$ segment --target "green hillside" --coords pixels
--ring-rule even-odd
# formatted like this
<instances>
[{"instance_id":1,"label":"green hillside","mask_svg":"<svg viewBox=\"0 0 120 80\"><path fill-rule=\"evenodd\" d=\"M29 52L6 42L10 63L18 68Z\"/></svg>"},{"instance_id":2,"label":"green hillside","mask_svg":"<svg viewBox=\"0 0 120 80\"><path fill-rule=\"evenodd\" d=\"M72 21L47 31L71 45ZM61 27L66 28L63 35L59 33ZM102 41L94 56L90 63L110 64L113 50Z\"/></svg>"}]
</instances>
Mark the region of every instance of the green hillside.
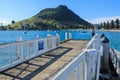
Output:
<instances>
[{"instance_id":1,"label":"green hillside","mask_svg":"<svg viewBox=\"0 0 120 80\"><path fill-rule=\"evenodd\" d=\"M20 21L8 26L7 29L22 30L24 29L24 27L28 29L29 30L40 30L55 29L74 29L82 27L84 25L89 25L91 24L86 21L82 19L72 11L65 6L63 5L61 5L56 8L47 8L39 12L39 13L32 17L28 19Z\"/></svg>"}]
</instances>

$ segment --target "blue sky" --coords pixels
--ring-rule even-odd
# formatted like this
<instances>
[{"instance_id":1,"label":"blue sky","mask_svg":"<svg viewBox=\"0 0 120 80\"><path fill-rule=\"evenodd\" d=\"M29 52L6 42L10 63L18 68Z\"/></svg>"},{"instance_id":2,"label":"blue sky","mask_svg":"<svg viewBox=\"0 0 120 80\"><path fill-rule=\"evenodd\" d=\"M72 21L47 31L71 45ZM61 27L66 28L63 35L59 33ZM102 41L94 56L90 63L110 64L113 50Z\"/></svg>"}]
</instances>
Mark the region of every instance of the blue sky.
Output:
<instances>
[{"instance_id":1,"label":"blue sky","mask_svg":"<svg viewBox=\"0 0 120 80\"><path fill-rule=\"evenodd\" d=\"M108 20L117 18L120 18L120 8L119 10L120 4L120 0L0 0L0 22L7 23L11 22L13 20L18 21L29 18L33 16L43 9L48 8L53 8L58 6L59 5L65 5L70 9L73 11L82 18L88 21L93 23L97 23L108 19Z\"/></svg>"}]
</instances>

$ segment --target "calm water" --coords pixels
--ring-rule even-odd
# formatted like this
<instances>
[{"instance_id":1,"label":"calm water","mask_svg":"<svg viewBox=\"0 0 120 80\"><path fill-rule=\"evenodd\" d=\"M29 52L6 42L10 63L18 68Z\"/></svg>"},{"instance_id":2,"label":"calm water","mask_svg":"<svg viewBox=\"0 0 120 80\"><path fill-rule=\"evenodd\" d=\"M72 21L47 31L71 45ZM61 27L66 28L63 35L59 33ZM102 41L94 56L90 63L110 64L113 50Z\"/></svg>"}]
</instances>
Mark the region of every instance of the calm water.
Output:
<instances>
[{"instance_id":1,"label":"calm water","mask_svg":"<svg viewBox=\"0 0 120 80\"><path fill-rule=\"evenodd\" d=\"M28 40L35 39L37 35L38 36L40 37L38 38L44 38L48 35L46 34L52 34L50 35L55 36L57 32L58 33L60 34L60 41L66 40L65 39L65 32L72 32L72 35L73 39L85 39L90 40L91 38L91 31L89 30L80 30L82 31L74 30L67 30L65 31L61 30L57 30L55 31L28 31L27 34L24 34L23 31L0 31L0 44L6 43L15 42L17 41L17 37L20 36L22 36L23 40ZM120 51L120 32L112 32L100 31L96 31L96 33L104 33L110 41L110 43L111 47L116 49Z\"/></svg>"},{"instance_id":2,"label":"calm water","mask_svg":"<svg viewBox=\"0 0 120 80\"><path fill-rule=\"evenodd\" d=\"M65 39L65 32L70 33L68 32L72 32L72 38L75 39L79 39L90 40L91 38L91 31L89 30L80 30L82 31L74 30L68 30L64 31L58 30L60 31L30 31L26 33L28 34L24 34L23 31L0 31L0 44L8 43L12 42L16 42L17 41L17 37L20 36L22 36L23 40L31 40L36 38L36 36L39 36L39 38L44 38L48 35L46 34L52 34L50 35L55 36L58 32L60 35L60 41L66 40ZM110 45L111 47L116 49L120 51L120 32L110 32L100 31L96 31L96 33L104 33L106 36L110 41ZM8 48L2 48L4 49L0 49L0 67L1 67L9 63L9 54L6 52L4 51L8 51ZM12 61L16 61L17 60L17 56L16 54L12 54L13 58L12 57ZM14 49L16 49L16 47L12 47L12 50L15 51ZM24 49L26 50L26 46ZM14 52L12 53L16 53L18 52Z\"/></svg>"},{"instance_id":3,"label":"calm water","mask_svg":"<svg viewBox=\"0 0 120 80\"><path fill-rule=\"evenodd\" d=\"M109 32L103 31L98 31L98 33L104 33L109 40L110 41L110 45L111 47L116 49L116 50L120 51L120 32L113 32L107 31Z\"/></svg>"},{"instance_id":4,"label":"calm water","mask_svg":"<svg viewBox=\"0 0 120 80\"><path fill-rule=\"evenodd\" d=\"M23 40L31 40L36 38L36 36L39 36L39 38L44 38L48 35L46 34L52 34L50 35L55 36L58 32L60 35L60 41L66 40L65 39L65 32L71 32L68 30L64 31L58 30L60 31L28 31L25 35L23 31L0 31L0 44L6 43L15 42L17 41L17 37L20 36L22 36ZM73 34L73 38L76 39L90 39L91 37L91 35L87 32L88 33L84 33L76 31L71 31Z\"/></svg>"}]
</instances>

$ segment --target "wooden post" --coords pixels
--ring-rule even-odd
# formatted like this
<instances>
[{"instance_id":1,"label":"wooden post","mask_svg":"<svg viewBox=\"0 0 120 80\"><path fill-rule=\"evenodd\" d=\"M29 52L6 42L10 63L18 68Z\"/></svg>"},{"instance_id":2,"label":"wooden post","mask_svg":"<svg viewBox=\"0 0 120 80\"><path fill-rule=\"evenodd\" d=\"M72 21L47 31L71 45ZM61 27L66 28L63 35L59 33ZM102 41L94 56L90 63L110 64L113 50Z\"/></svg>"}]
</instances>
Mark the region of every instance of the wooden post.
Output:
<instances>
[{"instance_id":1,"label":"wooden post","mask_svg":"<svg viewBox=\"0 0 120 80\"><path fill-rule=\"evenodd\" d=\"M101 68L102 68L106 70L110 69L109 68L109 48L110 50L109 45L109 41L104 35L104 34L100 37L102 37L101 42L102 48L101 61Z\"/></svg>"}]
</instances>

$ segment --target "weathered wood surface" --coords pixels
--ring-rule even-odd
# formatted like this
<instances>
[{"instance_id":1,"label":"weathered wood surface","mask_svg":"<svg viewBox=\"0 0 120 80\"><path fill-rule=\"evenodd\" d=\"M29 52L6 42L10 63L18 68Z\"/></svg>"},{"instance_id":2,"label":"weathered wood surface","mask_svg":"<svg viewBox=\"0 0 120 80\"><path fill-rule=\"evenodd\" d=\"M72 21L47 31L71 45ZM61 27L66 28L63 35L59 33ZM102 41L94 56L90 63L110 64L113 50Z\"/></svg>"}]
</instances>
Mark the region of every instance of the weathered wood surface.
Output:
<instances>
[{"instance_id":1,"label":"weathered wood surface","mask_svg":"<svg viewBox=\"0 0 120 80\"><path fill-rule=\"evenodd\" d=\"M60 47L54 50L47 52L47 53L40 56L34 58L19 65L18 65L15 67L0 73L0 80L28 80L32 79L33 80L45 80L51 77L58 72L65 66L70 62L84 50L87 46L88 41L75 40L71 40L69 41L68 41L64 43L60 44Z\"/></svg>"}]
</instances>

